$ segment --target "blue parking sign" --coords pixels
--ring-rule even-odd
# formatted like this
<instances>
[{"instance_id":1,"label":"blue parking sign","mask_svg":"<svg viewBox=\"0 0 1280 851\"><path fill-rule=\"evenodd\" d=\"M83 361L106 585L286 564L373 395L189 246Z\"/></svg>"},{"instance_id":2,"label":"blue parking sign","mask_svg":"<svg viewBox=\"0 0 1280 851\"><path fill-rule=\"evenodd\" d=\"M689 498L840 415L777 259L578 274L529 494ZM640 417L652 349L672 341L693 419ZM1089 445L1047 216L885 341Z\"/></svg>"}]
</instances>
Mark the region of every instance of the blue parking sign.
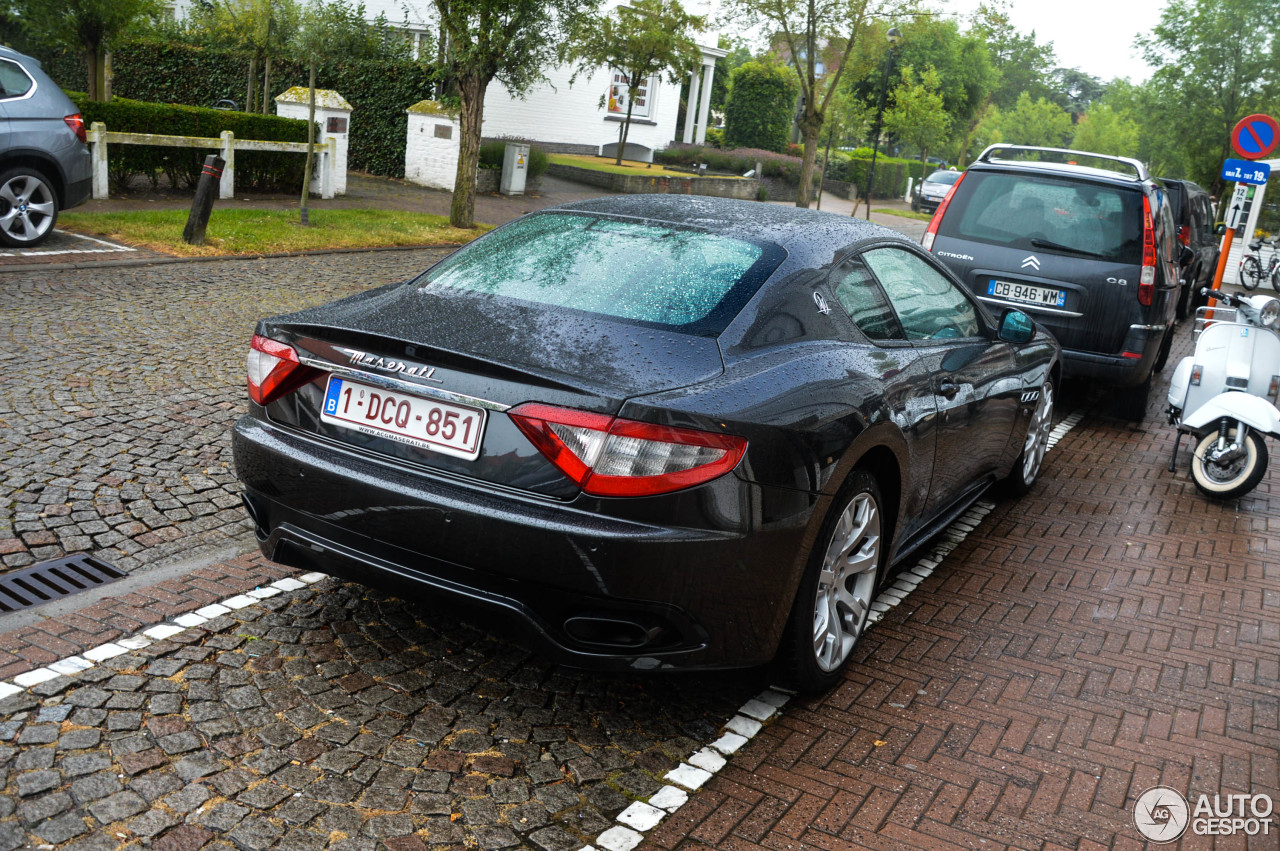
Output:
<instances>
[{"instance_id":1,"label":"blue parking sign","mask_svg":"<svg viewBox=\"0 0 1280 851\"><path fill-rule=\"evenodd\" d=\"M1227 159L1222 169L1221 176L1224 181L1257 185L1264 185L1268 179L1271 168L1268 164L1235 159Z\"/></svg>"}]
</instances>

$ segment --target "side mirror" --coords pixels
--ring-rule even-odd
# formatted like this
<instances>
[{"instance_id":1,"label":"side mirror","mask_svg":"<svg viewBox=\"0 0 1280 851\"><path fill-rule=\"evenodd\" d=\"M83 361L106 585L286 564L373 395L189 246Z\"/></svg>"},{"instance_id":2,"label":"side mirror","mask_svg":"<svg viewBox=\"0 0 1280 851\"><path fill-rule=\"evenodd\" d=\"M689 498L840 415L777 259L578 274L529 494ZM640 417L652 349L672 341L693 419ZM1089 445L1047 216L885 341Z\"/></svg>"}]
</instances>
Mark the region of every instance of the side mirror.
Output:
<instances>
[{"instance_id":1,"label":"side mirror","mask_svg":"<svg viewBox=\"0 0 1280 851\"><path fill-rule=\"evenodd\" d=\"M1226 227L1225 223L1216 225L1214 230L1214 234L1218 236L1223 236L1226 232Z\"/></svg>"},{"instance_id":2,"label":"side mirror","mask_svg":"<svg viewBox=\"0 0 1280 851\"><path fill-rule=\"evenodd\" d=\"M1182 245L1180 249L1179 258L1179 266L1185 266L1191 262L1194 258L1194 253L1187 245Z\"/></svg>"},{"instance_id":3,"label":"side mirror","mask_svg":"<svg viewBox=\"0 0 1280 851\"><path fill-rule=\"evenodd\" d=\"M1025 313L1017 309L1009 308L1004 311L1000 320L998 336L1001 341L1020 344L1029 342L1033 337L1035 329L1033 320Z\"/></svg>"}]
</instances>

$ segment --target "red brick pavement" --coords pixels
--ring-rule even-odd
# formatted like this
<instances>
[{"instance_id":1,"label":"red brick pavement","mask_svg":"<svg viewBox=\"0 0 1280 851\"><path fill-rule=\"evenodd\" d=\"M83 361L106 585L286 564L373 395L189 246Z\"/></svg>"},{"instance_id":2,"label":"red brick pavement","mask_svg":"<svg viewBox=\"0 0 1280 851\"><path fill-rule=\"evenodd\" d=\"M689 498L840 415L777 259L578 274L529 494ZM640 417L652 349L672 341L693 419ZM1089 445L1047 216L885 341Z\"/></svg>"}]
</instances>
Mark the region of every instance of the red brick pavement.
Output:
<instances>
[{"instance_id":1,"label":"red brick pavement","mask_svg":"<svg viewBox=\"0 0 1280 851\"><path fill-rule=\"evenodd\" d=\"M296 573L293 569L272 563L256 552L194 570L181 578L164 581L118 596L108 596L73 612L42 620L34 625L0 633L0 679L6 679L171 619L176 616Z\"/></svg>"},{"instance_id":2,"label":"red brick pavement","mask_svg":"<svg viewBox=\"0 0 1280 851\"><path fill-rule=\"evenodd\" d=\"M1265 793L1280 799L1277 751L1280 740L1280 505L1274 469L1254 494L1235 503L1213 504L1197 493L1186 470L1187 446L1176 474L1166 471L1173 430L1163 423L1164 387L1140 428L1092 412L1049 454L1043 480L1026 499L1001 503L935 572L867 634L843 684L822 698L794 702L689 803L650 834L641 849L685 849L706 844L733 851L800 848L1133 849L1145 847L1129 816L1137 795L1161 783L1185 793ZM1182 328L1168 369L1190 349L1190 329ZM1252 839L1247 848L1280 848L1276 823L1271 836ZM1210 848L1213 839L1186 835L1182 848ZM1216 848L1246 848L1243 838L1219 838Z\"/></svg>"}]
</instances>

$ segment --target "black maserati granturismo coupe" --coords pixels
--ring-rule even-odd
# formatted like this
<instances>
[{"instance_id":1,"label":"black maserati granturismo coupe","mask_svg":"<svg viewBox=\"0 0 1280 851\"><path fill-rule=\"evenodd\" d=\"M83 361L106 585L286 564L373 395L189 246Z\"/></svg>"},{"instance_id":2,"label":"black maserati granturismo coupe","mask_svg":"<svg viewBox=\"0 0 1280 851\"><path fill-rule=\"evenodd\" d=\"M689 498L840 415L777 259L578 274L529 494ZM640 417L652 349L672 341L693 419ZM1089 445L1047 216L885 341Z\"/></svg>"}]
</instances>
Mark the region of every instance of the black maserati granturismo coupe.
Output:
<instances>
[{"instance_id":1,"label":"black maserati granturismo coupe","mask_svg":"<svg viewBox=\"0 0 1280 851\"><path fill-rule=\"evenodd\" d=\"M248 364L249 412L234 428L235 463L263 553L278 562L416 595L458 595L526 625L567 665L637 669L752 666L776 658L794 685L812 690L835 683L866 625L870 603L890 572L994 484L1025 493L1040 473L1052 418L1060 348L1016 308L994 317L941 265L902 235L858 219L761 203L665 195L603 197L530 214L475 240L409 281L382 286L327 305L263 320L252 339Z\"/></svg>"}]
</instances>

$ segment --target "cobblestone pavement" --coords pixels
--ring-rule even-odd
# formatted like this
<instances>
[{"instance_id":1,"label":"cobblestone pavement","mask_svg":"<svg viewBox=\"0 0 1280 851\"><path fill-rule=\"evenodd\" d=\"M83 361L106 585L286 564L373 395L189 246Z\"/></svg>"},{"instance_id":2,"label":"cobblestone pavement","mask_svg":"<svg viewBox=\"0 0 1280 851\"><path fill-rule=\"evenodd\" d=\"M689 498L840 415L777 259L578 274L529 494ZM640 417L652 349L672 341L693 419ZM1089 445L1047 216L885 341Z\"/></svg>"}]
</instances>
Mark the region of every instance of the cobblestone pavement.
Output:
<instances>
[{"instance_id":1,"label":"cobblestone pavement","mask_svg":"<svg viewBox=\"0 0 1280 851\"><path fill-rule=\"evenodd\" d=\"M246 549L252 544L231 466L229 427L246 407L244 361L255 320L270 314L328 301L367 287L410 277L444 252L435 250L257 260L50 273L11 273L0 276L0 314L7 318L0 333L0 560L7 569L76 551L93 551L127 571L170 557L230 544Z\"/></svg>"},{"instance_id":2,"label":"cobblestone pavement","mask_svg":"<svg viewBox=\"0 0 1280 851\"><path fill-rule=\"evenodd\" d=\"M559 671L511 640L493 637L466 622L456 605L419 607L329 579L233 611L82 672L49 680L0 702L0 850L54 846L80 850L152 847L158 851L210 849L420 849L445 846L573 851L598 836L632 800L657 793L662 776L715 734L737 705L762 685L757 676L600 676Z\"/></svg>"},{"instance_id":3,"label":"cobblestone pavement","mask_svg":"<svg viewBox=\"0 0 1280 851\"><path fill-rule=\"evenodd\" d=\"M650 834L642 850L711 847L741 851L756 849L1139 849L1146 846L1131 821L1135 799L1150 787L1165 784L1184 794L1266 794L1280 801L1280 508L1280 472L1274 464L1256 492L1238 501L1219 505L1199 495L1189 477L1186 440L1176 475L1167 470L1173 431L1161 414L1167 389L1161 384L1140 427L1110 419L1099 405L1048 454L1042 480L1027 498L999 503L945 561L864 637L844 683L825 696L791 704L779 722L765 729L680 811ZM1246 839L1188 835L1181 848L1242 849ZM1249 849L1280 849L1280 820L1271 821L1270 834L1247 841ZM1190 323L1183 323L1167 370L1191 350Z\"/></svg>"}]
</instances>

